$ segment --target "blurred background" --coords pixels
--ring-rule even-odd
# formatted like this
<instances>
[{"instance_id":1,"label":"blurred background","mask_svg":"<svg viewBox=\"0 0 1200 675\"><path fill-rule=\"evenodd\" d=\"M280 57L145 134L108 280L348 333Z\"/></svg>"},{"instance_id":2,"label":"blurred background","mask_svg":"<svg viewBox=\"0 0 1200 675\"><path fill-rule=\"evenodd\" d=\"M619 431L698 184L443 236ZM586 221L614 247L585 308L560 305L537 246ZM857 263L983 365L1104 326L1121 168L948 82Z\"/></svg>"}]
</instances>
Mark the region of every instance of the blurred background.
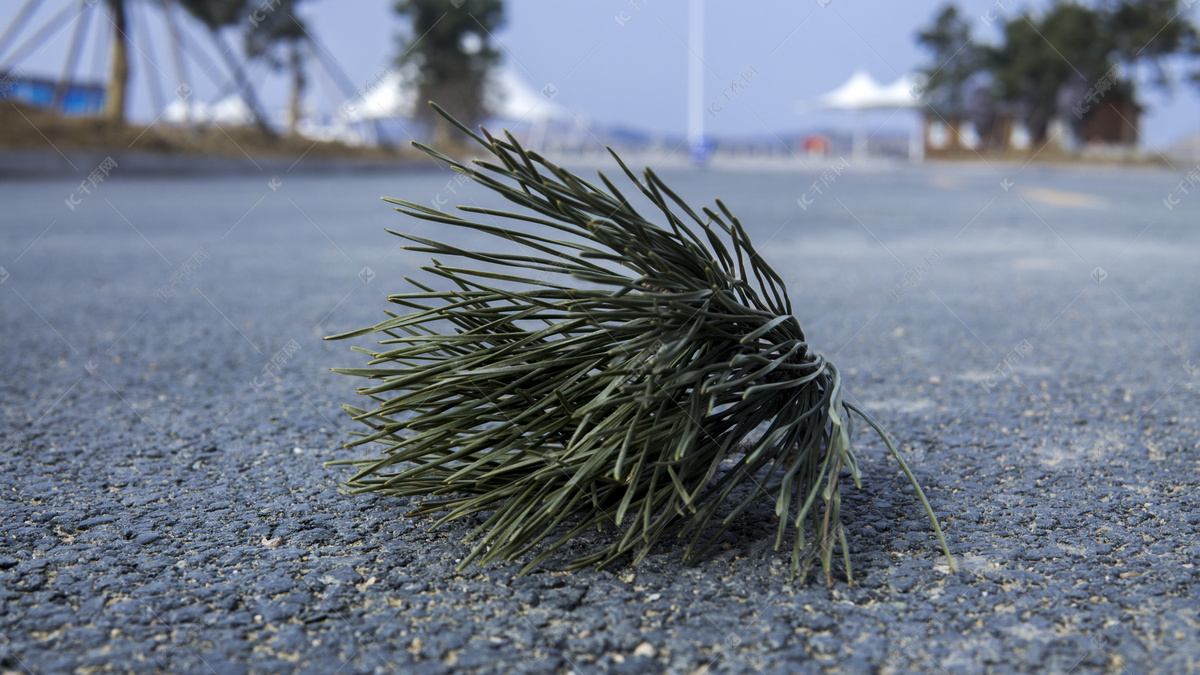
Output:
<instances>
[{"instance_id":1,"label":"blurred background","mask_svg":"<svg viewBox=\"0 0 1200 675\"><path fill-rule=\"evenodd\" d=\"M576 662L611 672L651 672L633 657L637 627L674 638L657 652L667 672L982 672L1021 670L1056 672L1193 672L1196 661L1196 527L1200 520L1200 228L1200 0L815 0L736 2L637 0L0 0L0 477L6 481L0 508L0 671L76 672L154 659L170 672L336 672L447 672L454 667L555 673ZM433 98L464 122L510 129L521 142L591 181L599 167L649 220L666 222L602 150L611 144L635 171L648 166L695 208L721 198L783 280L812 348L839 364L848 392L894 434L974 581L931 573L941 561L920 506L878 441L859 433L865 491L845 487L855 571L872 580L852 602L792 586L770 561L767 508L695 577L663 562L660 605L582 575L524 587L499 566L483 582L451 571L466 551L457 541L473 524L424 532L399 528L401 502L368 502L336 493L350 472L322 461L365 457L374 448L342 448L360 428L340 406L373 406L330 368L366 365L350 344L322 339L384 321L389 295L440 282L392 231L501 254L533 255L505 239L399 215L378 198L388 195L449 212L457 205L513 210L511 202L411 148L414 139L465 157L472 151L423 104ZM521 670L537 648L525 597L545 626L577 632L552 640L566 660ZM508 228L541 226L496 218Z\"/></svg>"},{"instance_id":2,"label":"blurred background","mask_svg":"<svg viewBox=\"0 0 1200 675\"><path fill-rule=\"evenodd\" d=\"M1091 161L1200 161L1200 100L1196 0L1094 0L1083 2L988 0L895 3L822 0L741 4L618 0L567 6L547 0L423 0L332 2L325 0L3 0L0 4L0 97L4 98L0 144L6 147L112 147L127 151L182 151L239 156L246 150L287 152L321 143L315 154L371 155L415 141L445 140L423 101L435 99L464 121L508 127L525 143L548 154L588 155L608 145L667 161L794 161L820 155L918 161L928 157L1040 156Z\"/></svg>"}]
</instances>

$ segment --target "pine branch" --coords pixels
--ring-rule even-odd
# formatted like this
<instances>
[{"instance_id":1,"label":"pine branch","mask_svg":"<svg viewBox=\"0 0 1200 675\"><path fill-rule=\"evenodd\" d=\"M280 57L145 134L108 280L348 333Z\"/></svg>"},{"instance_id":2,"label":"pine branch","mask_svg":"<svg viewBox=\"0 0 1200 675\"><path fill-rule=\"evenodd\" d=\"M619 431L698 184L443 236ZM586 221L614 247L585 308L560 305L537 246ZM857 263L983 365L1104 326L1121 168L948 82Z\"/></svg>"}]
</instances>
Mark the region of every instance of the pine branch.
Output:
<instances>
[{"instance_id":1,"label":"pine branch","mask_svg":"<svg viewBox=\"0 0 1200 675\"><path fill-rule=\"evenodd\" d=\"M854 412L880 435L919 495L952 569L954 565L936 518L914 477L885 431L865 412L844 400L837 366L811 350L793 313L784 280L761 258L737 218L721 202L697 214L649 168L639 178L613 153L626 178L662 213L666 228L642 216L603 173L600 188L521 147L513 136L477 135L433 106L498 161L464 164L422 145L417 147L520 207L520 213L460 205L462 213L487 216L481 223L403 200L386 198L408 216L505 240L522 253L474 251L412 234L388 231L412 243L404 248L435 256L425 271L450 283L447 291L409 279L418 291L388 297L405 310L374 326L330 338L381 337L367 367L334 370L372 381L357 391L377 403L373 410L344 406L365 427L347 447L382 444L383 456L343 462L359 469L347 484L353 490L423 498L410 515L443 513L438 524L473 514L488 516L469 536L474 545L460 565L518 559L540 548L522 571L530 571L588 528L613 529L606 546L572 561L568 567L608 566L630 553L636 565L668 533L687 538L684 561L693 564L758 499L773 499L778 522L775 548L793 531L792 574L804 576L818 557L829 583L835 546L842 548L848 582L852 577L841 516L840 472L845 467L860 486L860 467L850 445ZM816 538L808 545L806 525Z\"/></svg>"}]
</instances>

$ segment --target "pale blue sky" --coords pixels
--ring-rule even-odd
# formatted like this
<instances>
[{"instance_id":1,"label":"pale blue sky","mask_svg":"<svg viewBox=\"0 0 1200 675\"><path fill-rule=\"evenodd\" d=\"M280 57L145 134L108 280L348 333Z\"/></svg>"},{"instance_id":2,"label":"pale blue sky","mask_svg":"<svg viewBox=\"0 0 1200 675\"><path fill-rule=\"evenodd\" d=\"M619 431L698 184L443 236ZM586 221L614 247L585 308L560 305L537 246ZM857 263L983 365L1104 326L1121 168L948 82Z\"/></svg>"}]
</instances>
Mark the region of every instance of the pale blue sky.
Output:
<instances>
[{"instance_id":1,"label":"pale blue sky","mask_svg":"<svg viewBox=\"0 0 1200 675\"><path fill-rule=\"evenodd\" d=\"M828 127L850 129L851 122L838 113L798 115L794 103L815 97L843 83L856 69L864 69L885 84L923 64L928 59L913 38L943 4L940 0L789 0L764 0L747 2L707 2L705 103L716 101L722 89L748 66L759 73L715 119L705 115L707 131L720 135L762 135ZM597 0L508 0L506 25L496 35L506 59L536 90L551 82L559 91L557 99L582 118L609 125L620 124L661 133L684 134L686 125L687 2L683 0ZM386 0L312 0L304 10L314 31L353 82L362 85L395 55L395 35L404 28ZM1142 126L1145 142L1164 147L1185 134L1200 132L1200 97L1194 87L1182 84L1172 97L1142 88L1147 111ZM1048 2L966 0L958 4L973 21L979 40L996 40L999 23L988 26L984 15L1001 16L1025 6L1040 7ZM25 67L35 72L54 73L60 67L70 35L66 31ZM280 107L283 100L281 83L266 83L263 97ZM6 23L21 3L17 0L0 0L0 20ZM134 108L136 117L146 117L150 109L148 94L141 90ZM328 101L332 87L315 82L312 94ZM908 122L901 114L887 125L902 130ZM160 45L157 57L167 72L165 51ZM875 125L885 122L888 113L872 115ZM1189 10L1200 16L1200 5Z\"/></svg>"}]
</instances>

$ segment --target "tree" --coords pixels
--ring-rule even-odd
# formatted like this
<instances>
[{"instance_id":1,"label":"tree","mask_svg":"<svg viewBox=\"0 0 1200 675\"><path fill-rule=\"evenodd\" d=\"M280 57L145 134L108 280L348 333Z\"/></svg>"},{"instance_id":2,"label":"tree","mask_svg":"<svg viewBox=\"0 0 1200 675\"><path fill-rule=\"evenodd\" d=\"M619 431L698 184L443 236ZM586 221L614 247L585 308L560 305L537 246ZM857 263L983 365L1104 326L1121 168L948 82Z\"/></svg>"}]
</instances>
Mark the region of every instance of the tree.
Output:
<instances>
[{"instance_id":1,"label":"tree","mask_svg":"<svg viewBox=\"0 0 1200 675\"><path fill-rule=\"evenodd\" d=\"M412 20L410 33L399 41L401 52L396 61L397 66L414 74L421 99L436 101L454 117L470 125L476 124L486 116L485 86L488 73L498 60L499 54L492 44L492 33L503 24L503 8L500 0L396 0L395 12ZM453 140L453 127L441 117L432 114L423 104L417 107L421 119L434 125L434 142L442 145Z\"/></svg>"},{"instance_id":2,"label":"tree","mask_svg":"<svg viewBox=\"0 0 1200 675\"><path fill-rule=\"evenodd\" d=\"M932 26L918 34L918 41L933 53L934 63L929 67L931 106L962 104L962 84L979 72L992 77L992 93L997 100L1011 105L1034 139L1043 139L1050 120L1060 113L1060 97L1075 98L1076 91L1082 96L1116 65L1124 64L1131 72L1144 62L1154 67L1156 85L1170 87L1170 80L1163 60L1174 55L1200 56L1200 43L1195 26L1184 15L1186 0L1101 0L1095 6L1058 0L1039 17L1026 12L1004 23L1002 44L975 48L970 43L970 29L953 4L940 11ZM1135 94L1133 72L1122 75L1114 88L1132 98Z\"/></svg>"},{"instance_id":3,"label":"tree","mask_svg":"<svg viewBox=\"0 0 1200 675\"><path fill-rule=\"evenodd\" d=\"M250 15L244 36L245 51L250 58L263 58L275 69L287 67L291 77L289 105L289 134L296 135L298 122L302 115L302 102L306 84L303 53L304 42L310 38L302 19L297 16L297 7L302 0L278 0L271 11L253 10Z\"/></svg>"},{"instance_id":4,"label":"tree","mask_svg":"<svg viewBox=\"0 0 1200 675\"><path fill-rule=\"evenodd\" d=\"M1063 87L1069 85L1085 90L1111 68L1112 37L1106 32L1103 17L1093 9L1070 3L1055 3L1040 20L1026 12L1006 24L1004 28L1004 44L990 50L989 69L994 77L999 99L1018 104L1022 120L1033 139L1043 139L1049 122L1058 110L1058 96Z\"/></svg>"},{"instance_id":5,"label":"tree","mask_svg":"<svg viewBox=\"0 0 1200 675\"><path fill-rule=\"evenodd\" d=\"M105 101L104 117L113 122L124 123L127 103L129 76L127 21L125 0L107 0L113 26L113 35L110 59L110 71Z\"/></svg>"},{"instance_id":6,"label":"tree","mask_svg":"<svg viewBox=\"0 0 1200 675\"><path fill-rule=\"evenodd\" d=\"M221 28L234 25L241 21L249 11L245 0L178 0L179 4L189 13L199 20L210 30L217 30Z\"/></svg>"},{"instance_id":7,"label":"tree","mask_svg":"<svg viewBox=\"0 0 1200 675\"><path fill-rule=\"evenodd\" d=\"M1155 84L1165 89L1171 88L1172 83L1163 63L1165 58L1177 54L1200 54L1200 40L1195 26L1183 16L1179 0L1111 0L1105 3L1106 15L1106 30L1113 38L1113 48L1119 61L1133 68L1142 63L1147 63L1153 68Z\"/></svg>"},{"instance_id":8,"label":"tree","mask_svg":"<svg viewBox=\"0 0 1200 675\"><path fill-rule=\"evenodd\" d=\"M933 55L933 64L922 71L929 77L925 89L925 95L931 107L943 114L960 114L965 104L966 94L965 90L967 81L980 70L980 50L973 42L970 25L960 14L956 5L950 4L944 7L937 17L933 26L918 33L918 43L929 49Z\"/></svg>"}]
</instances>

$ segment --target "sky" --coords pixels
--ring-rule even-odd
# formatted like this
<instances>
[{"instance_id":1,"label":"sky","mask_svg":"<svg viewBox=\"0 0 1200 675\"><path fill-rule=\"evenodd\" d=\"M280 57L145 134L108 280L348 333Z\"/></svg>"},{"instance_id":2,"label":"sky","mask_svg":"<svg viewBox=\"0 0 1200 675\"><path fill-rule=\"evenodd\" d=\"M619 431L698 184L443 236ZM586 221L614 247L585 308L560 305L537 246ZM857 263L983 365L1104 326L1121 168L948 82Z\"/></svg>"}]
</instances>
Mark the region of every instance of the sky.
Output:
<instances>
[{"instance_id":1,"label":"sky","mask_svg":"<svg viewBox=\"0 0 1200 675\"><path fill-rule=\"evenodd\" d=\"M816 129L850 130L854 125L847 113L803 111L804 104L840 85L861 68L885 85L928 64L929 56L915 41L916 32L932 21L943 0L750 0L705 3L704 103L721 105L718 114L704 114L706 132L717 136L766 137ZM683 0L508 0L505 25L493 35L505 62L538 91L551 84L557 91L555 98L585 122L679 136L687 132L687 3ZM387 0L309 0L302 13L344 81L363 87L396 56L396 36L407 28ZM1143 144L1164 148L1185 135L1200 133L1200 89L1181 83L1171 95L1155 90L1147 84L1141 86ZM965 0L958 3L982 43L998 40L1002 17L1047 5L1049 1ZM32 72L51 74L59 71L71 37L66 29L40 52L21 65ZM264 71L255 73L269 107L281 108L285 99L283 81ZM870 115L870 125L902 131L911 123L911 113L878 112ZM331 109L338 94L329 78L316 78L309 95ZM141 84L132 109L135 118L154 118L146 89ZM25 0L0 0L0 21L7 22ZM749 71L754 75L726 101L721 92ZM153 60L165 64L167 59L160 35L153 36L159 41ZM1200 24L1200 2L1187 9ZM134 69L151 67L135 58ZM64 0L49 0L44 4L61 6ZM161 32L150 21L148 32ZM93 50L85 46L85 63Z\"/></svg>"}]
</instances>

